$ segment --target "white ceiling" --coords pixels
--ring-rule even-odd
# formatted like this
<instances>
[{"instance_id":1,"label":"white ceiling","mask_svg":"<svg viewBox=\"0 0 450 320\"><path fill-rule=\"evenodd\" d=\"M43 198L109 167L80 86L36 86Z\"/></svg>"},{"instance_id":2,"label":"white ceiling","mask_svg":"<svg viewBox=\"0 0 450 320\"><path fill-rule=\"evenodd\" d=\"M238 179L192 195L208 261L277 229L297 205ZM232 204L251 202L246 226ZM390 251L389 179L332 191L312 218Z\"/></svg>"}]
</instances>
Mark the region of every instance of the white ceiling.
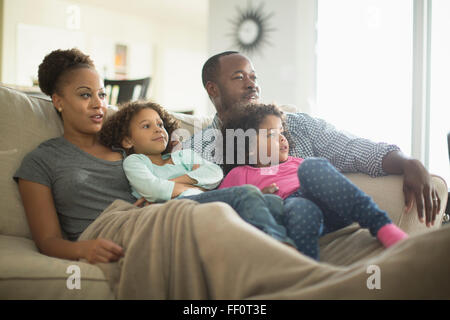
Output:
<instances>
[{"instance_id":1,"label":"white ceiling","mask_svg":"<svg viewBox=\"0 0 450 320\"><path fill-rule=\"evenodd\" d=\"M128 14L151 19L151 18L166 19L169 21L176 21L182 23L187 23L201 27L206 27L207 22L208 6L209 0L73 0L79 3L89 5L98 6L109 10L118 11Z\"/></svg>"}]
</instances>

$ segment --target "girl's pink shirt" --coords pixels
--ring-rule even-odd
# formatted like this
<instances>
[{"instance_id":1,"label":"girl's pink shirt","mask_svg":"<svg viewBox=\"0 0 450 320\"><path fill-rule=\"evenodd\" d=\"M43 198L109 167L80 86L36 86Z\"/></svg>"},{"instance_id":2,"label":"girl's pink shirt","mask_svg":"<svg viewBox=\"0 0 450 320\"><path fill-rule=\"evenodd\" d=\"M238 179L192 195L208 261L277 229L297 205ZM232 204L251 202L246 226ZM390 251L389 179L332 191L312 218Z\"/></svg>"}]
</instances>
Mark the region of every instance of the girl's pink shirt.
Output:
<instances>
[{"instance_id":1,"label":"girl's pink shirt","mask_svg":"<svg viewBox=\"0 0 450 320\"><path fill-rule=\"evenodd\" d=\"M273 183L276 183L279 189L275 194L284 199L296 191L300 187L300 183L298 179L297 172L298 168L304 159L289 156L287 161L271 167L263 167L259 168L246 165L233 168L226 176L218 188L220 189L247 184L255 185L261 190Z\"/></svg>"}]
</instances>

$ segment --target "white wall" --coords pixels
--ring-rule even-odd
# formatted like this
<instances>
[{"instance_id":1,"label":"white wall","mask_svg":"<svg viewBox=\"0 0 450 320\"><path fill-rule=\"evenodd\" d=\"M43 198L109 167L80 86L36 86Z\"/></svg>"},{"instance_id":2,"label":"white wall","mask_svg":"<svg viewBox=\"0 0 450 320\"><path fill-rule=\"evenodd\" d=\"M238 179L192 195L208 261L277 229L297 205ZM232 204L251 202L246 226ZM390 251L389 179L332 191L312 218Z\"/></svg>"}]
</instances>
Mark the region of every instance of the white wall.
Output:
<instances>
[{"instance_id":1,"label":"white wall","mask_svg":"<svg viewBox=\"0 0 450 320\"><path fill-rule=\"evenodd\" d=\"M118 43L128 45L129 55L129 78L136 78L148 75L152 77L150 98L172 110L184 110L196 108L196 112L203 112L206 108L206 102L200 79L195 73L200 71L207 54L207 33L206 29L162 17L159 19L152 17L137 16L107 9L107 0L104 6L96 6L69 0L4 0L4 7L2 57L2 70L1 79L2 83L29 85L31 76L19 77L18 74L31 65L39 63L43 58L44 53L65 46L75 45L92 56L101 75L109 76L113 75L114 55L114 45ZM67 9L74 4L80 8L80 28L76 30L68 30L67 23L71 14ZM177 74L173 75L173 64L167 59L175 56L181 58L175 62ZM28 41L22 41L28 37L36 39L36 43L29 43L28 51L24 50ZM55 37L45 37L50 34Z\"/></svg>"},{"instance_id":2,"label":"white wall","mask_svg":"<svg viewBox=\"0 0 450 320\"><path fill-rule=\"evenodd\" d=\"M192 110L195 106L195 113L204 115L207 111L207 103L206 94L203 88L201 78L201 69L208 56L207 47L207 29L184 25L180 25L176 27L172 24L172 28L167 27L162 23L160 32L161 36L156 54L157 63L155 65L155 70L159 80L157 89L159 97L159 101L164 101L164 106L173 106L173 110L182 111Z\"/></svg>"},{"instance_id":3,"label":"white wall","mask_svg":"<svg viewBox=\"0 0 450 320\"><path fill-rule=\"evenodd\" d=\"M314 100L315 94L315 28L316 0L256 0L249 2L237 0L210 0L209 11L209 51L210 55L229 50L239 50L233 44L233 40L229 35L234 28L230 20L235 20L238 15L238 8L243 12L247 7L247 3L251 3L253 8L257 8L262 5L263 17L273 13L267 20L268 27L277 29L269 34L269 44L263 46L261 51L253 54L247 54L251 59L257 72L264 102L274 102L280 104L294 104L305 112L310 112L310 99Z\"/></svg>"}]
</instances>

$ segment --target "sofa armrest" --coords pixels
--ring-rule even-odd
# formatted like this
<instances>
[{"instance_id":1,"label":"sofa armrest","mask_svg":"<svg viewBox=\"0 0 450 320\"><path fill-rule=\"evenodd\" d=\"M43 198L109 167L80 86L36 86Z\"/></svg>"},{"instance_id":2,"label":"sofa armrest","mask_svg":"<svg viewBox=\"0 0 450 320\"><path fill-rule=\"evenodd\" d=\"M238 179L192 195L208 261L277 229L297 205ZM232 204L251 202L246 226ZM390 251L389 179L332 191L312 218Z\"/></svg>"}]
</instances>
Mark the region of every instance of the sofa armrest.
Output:
<instances>
[{"instance_id":1,"label":"sofa armrest","mask_svg":"<svg viewBox=\"0 0 450 320\"><path fill-rule=\"evenodd\" d=\"M39 253L33 241L23 237L0 235L0 299L113 299L114 295L103 273L99 267L84 262L67 260L50 257ZM73 273L67 273L67 268L71 265L77 265L80 269L80 288L69 289L66 282Z\"/></svg>"},{"instance_id":2,"label":"sofa armrest","mask_svg":"<svg viewBox=\"0 0 450 320\"><path fill-rule=\"evenodd\" d=\"M367 194L371 196L381 209L386 211L395 224L410 235L429 231L440 227L445 213L445 209L448 198L448 194L446 182L440 176L432 175L432 181L436 188L441 201L441 208L436 218L435 225L427 229L425 224L420 222L418 218L417 208L415 204L410 212L405 213L404 197L403 192L403 175L392 175L373 178L363 174L357 174L353 173L344 175L348 178Z\"/></svg>"}]
</instances>

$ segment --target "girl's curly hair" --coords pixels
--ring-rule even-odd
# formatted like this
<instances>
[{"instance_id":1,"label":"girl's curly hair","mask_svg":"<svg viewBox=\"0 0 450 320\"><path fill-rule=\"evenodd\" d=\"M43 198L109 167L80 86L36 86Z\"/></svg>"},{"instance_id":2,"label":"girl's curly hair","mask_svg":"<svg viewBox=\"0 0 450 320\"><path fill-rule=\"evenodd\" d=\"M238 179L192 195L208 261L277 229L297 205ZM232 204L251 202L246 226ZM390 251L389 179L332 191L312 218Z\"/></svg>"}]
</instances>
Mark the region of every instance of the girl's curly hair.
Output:
<instances>
[{"instance_id":1,"label":"girl's curly hair","mask_svg":"<svg viewBox=\"0 0 450 320\"><path fill-rule=\"evenodd\" d=\"M156 103L147 101L135 101L133 102L129 102L120 107L118 111L112 115L107 119L99 133L99 139L102 144L110 148L119 148L123 149L122 142L124 138L130 136L130 124L134 116L144 109L152 109L158 113L168 134L169 140L173 132L180 127L179 121L169 114L163 107ZM171 144L169 142L162 154L170 152ZM125 149L127 155L133 154L134 152L133 148Z\"/></svg>"},{"instance_id":2,"label":"girl's curly hair","mask_svg":"<svg viewBox=\"0 0 450 320\"><path fill-rule=\"evenodd\" d=\"M283 134L288 141L290 146L292 147L293 143L289 133L286 131L285 116L283 112L275 104L249 104L251 105L244 106L230 114L223 121L222 131L223 143L223 163L222 168L225 175L227 174L235 167L243 165L253 165L250 162L250 140L248 136L245 137L244 150L238 150L238 140L236 136L233 136L233 141L227 141L226 129L236 130L241 129L245 132L250 129L254 129L257 133L261 124L268 115L273 115L281 119L284 130ZM238 163L238 152L240 153L244 151L244 163ZM233 150L232 157L227 156L227 150ZM232 158L231 163L227 162L227 158Z\"/></svg>"}]
</instances>

